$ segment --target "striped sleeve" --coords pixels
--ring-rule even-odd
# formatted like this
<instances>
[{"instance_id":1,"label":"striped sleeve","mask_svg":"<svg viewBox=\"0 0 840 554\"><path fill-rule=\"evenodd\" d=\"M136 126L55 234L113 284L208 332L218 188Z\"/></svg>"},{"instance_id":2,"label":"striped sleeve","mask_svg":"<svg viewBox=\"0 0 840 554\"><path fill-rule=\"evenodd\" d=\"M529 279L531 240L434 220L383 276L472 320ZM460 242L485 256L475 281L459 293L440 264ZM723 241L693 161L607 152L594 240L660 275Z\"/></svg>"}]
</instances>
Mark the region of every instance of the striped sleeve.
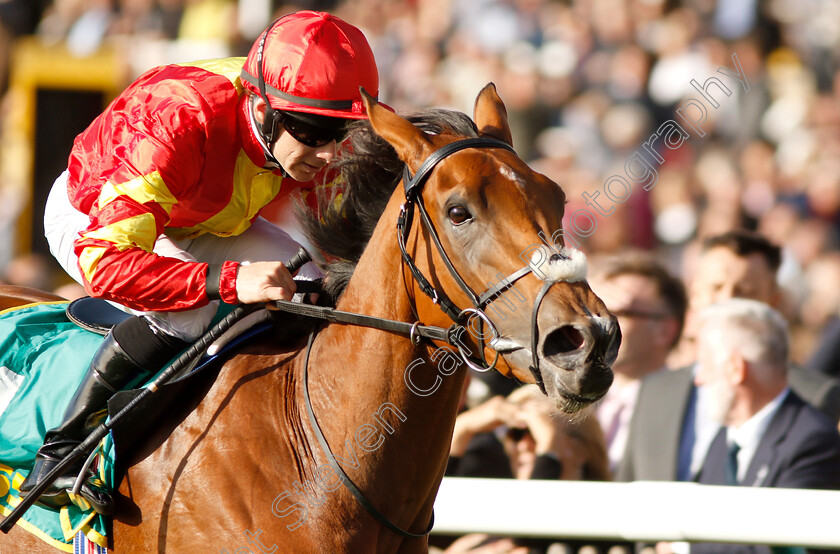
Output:
<instances>
[{"instance_id":1,"label":"striped sleeve","mask_svg":"<svg viewBox=\"0 0 840 554\"><path fill-rule=\"evenodd\" d=\"M74 244L86 290L90 295L118 302L133 309L176 311L200 307L208 302L205 283L208 268L207 264L159 256L152 252L158 238L171 221L170 214L181 198L202 193L196 188L207 154L205 150L209 125L218 125L205 99L196 89L196 79L172 78L166 73L179 70L165 69L150 73L127 90L76 139L69 166L71 179L78 187L69 194L76 207L89 214L91 223ZM225 78L216 76L228 84L226 93L236 99L236 93ZM215 77L207 72L209 81Z\"/></svg>"}]
</instances>

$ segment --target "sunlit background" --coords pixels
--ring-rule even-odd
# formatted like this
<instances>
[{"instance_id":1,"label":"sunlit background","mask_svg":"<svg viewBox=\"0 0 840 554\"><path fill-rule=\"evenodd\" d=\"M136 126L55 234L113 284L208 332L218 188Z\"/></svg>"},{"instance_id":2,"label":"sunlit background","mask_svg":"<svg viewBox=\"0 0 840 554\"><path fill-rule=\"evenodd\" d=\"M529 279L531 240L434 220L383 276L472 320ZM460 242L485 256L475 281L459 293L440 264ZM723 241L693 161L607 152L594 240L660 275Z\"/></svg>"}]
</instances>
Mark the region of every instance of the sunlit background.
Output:
<instances>
[{"instance_id":1,"label":"sunlit background","mask_svg":"<svg viewBox=\"0 0 840 554\"><path fill-rule=\"evenodd\" d=\"M562 186L568 199L564 229L593 260L634 247L650 251L687 283L694 274L701 239L737 228L756 229L784 248L779 280L785 294L782 311L791 324L793 361L805 363L816 349L822 334L840 314L840 0L383 0L315 1L284 4L261 0L0 0L0 282L50 289L70 298L84 293L54 263L43 238L42 209L52 182L65 168L72 141L116 94L144 71L159 64L246 54L257 36L276 17L301 9L329 10L362 29L373 47L380 73L380 99L404 114L434 105L469 112L480 88L493 81L506 105L518 155ZM282 205L265 212L286 229L294 225Z\"/></svg>"}]
</instances>

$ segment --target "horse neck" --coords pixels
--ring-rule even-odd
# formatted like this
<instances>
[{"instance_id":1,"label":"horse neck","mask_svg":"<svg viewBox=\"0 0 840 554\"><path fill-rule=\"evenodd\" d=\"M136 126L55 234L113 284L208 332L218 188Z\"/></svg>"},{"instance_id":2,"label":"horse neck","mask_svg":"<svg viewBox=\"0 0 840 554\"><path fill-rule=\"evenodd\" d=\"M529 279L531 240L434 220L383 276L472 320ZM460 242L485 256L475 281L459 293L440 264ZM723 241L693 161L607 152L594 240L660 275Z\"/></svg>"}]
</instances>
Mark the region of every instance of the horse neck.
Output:
<instances>
[{"instance_id":1,"label":"horse neck","mask_svg":"<svg viewBox=\"0 0 840 554\"><path fill-rule=\"evenodd\" d=\"M438 375L437 366L428 358L439 348L428 343L415 348L407 337L393 333L357 326L329 325L319 336L312 350L309 382L315 412L332 415L324 423L324 434L342 457L351 443L365 469L361 479L367 486L362 490L389 491L392 511L412 510L411 502L424 506L428 502L429 510L447 459L456 414L466 373L463 368L448 376ZM407 288L394 225L400 201L392 199L373 235L344 294L337 305L337 309L406 322L416 321L413 282ZM415 364L414 378L426 388L439 381L439 385L432 394L421 396L407 387L404 375L409 364ZM373 451L365 451L357 439L369 430L371 424L385 440ZM383 481L404 482L409 477L413 487L389 487ZM428 301L420 293L416 301ZM440 324L444 321L423 323Z\"/></svg>"}]
</instances>

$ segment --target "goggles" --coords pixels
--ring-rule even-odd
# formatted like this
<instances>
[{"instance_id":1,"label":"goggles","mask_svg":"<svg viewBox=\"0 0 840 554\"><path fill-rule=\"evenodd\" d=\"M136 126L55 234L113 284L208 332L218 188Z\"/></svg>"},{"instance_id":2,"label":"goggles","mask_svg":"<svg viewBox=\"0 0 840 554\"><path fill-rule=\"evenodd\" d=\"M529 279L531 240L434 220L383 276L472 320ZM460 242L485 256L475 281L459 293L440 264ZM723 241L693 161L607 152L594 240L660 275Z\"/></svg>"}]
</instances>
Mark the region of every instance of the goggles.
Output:
<instances>
[{"instance_id":1,"label":"goggles","mask_svg":"<svg viewBox=\"0 0 840 554\"><path fill-rule=\"evenodd\" d=\"M287 132L297 141L309 147L318 147L323 146L333 141L340 143L346 138L349 131L348 127L352 120L345 119L309 116L313 119L318 118L318 124L288 112L282 111L280 117L280 121Z\"/></svg>"}]
</instances>

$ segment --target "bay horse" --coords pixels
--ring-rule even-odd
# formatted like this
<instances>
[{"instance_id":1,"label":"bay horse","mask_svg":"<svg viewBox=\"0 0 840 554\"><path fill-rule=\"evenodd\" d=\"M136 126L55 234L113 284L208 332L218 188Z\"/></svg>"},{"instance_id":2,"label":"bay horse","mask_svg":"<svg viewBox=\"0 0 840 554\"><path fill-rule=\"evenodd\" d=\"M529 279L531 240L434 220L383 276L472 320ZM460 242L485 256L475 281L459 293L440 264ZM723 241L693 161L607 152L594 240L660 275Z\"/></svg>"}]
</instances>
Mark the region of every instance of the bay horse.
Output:
<instances>
[{"instance_id":1,"label":"bay horse","mask_svg":"<svg viewBox=\"0 0 840 554\"><path fill-rule=\"evenodd\" d=\"M32 303L37 303L59 301L66 300L62 297L57 295L29 287L12 285L0 285L0 311L10 308Z\"/></svg>"},{"instance_id":2,"label":"bay horse","mask_svg":"<svg viewBox=\"0 0 840 554\"><path fill-rule=\"evenodd\" d=\"M435 497L445 469L455 419L467 371L459 350L446 344L367 327L331 324L322 327L307 348L280 347L269 338L255 341L229 358L197 407L165 437L149 438L153 445L129 470L119 486L112 538L115 551L136 553L425 552ZM520 310L494 302L474 320L494 330L493 341L477 340L482 331L461 334L463 349L484 360L498 358L493 368L531 384L537 380L556 407L571 414L588 408L605 394L612 381L611 369L621 338L615 319L586 283L579 253L559 247L546 266L578 263L573 272L551 278L535 270L530 248L560 230L566 196L556 183L532 170L508 147L512 141L505 108L491 83L477 95L473 122L461 114L427 118L425 130L365 97L370 126L352 134L357 182L348 178L347 206L383 172L393 177L375 207L356 199L357 211L341 221L379 220L364 238L364 249L322 220L321 236L361 252L326 275L325 282L342 289L335 309L403 322L445 328L453 323L441 308L444 295L456 306L473 306L469 290L485 290L502 277L517 274L515 287L494 290L520 299ZM404 166L407 178L440 149L470 136L489 143L466 147L436 161L422 188L412 191L423 204L432 227L405 221L406 194L397 185ZM17 528L0 542L26 552L52 551ZM392 152L387 159L376 159L356 138L366 134ZM371 510L352 494L332 464L346 472ZM434 292L424 291L406 259L411 259ZM310 407L332 456L327 455L307 411ZM398 237L394 225L401 216L406 233Z\"/></svg>"}]
</instances>

